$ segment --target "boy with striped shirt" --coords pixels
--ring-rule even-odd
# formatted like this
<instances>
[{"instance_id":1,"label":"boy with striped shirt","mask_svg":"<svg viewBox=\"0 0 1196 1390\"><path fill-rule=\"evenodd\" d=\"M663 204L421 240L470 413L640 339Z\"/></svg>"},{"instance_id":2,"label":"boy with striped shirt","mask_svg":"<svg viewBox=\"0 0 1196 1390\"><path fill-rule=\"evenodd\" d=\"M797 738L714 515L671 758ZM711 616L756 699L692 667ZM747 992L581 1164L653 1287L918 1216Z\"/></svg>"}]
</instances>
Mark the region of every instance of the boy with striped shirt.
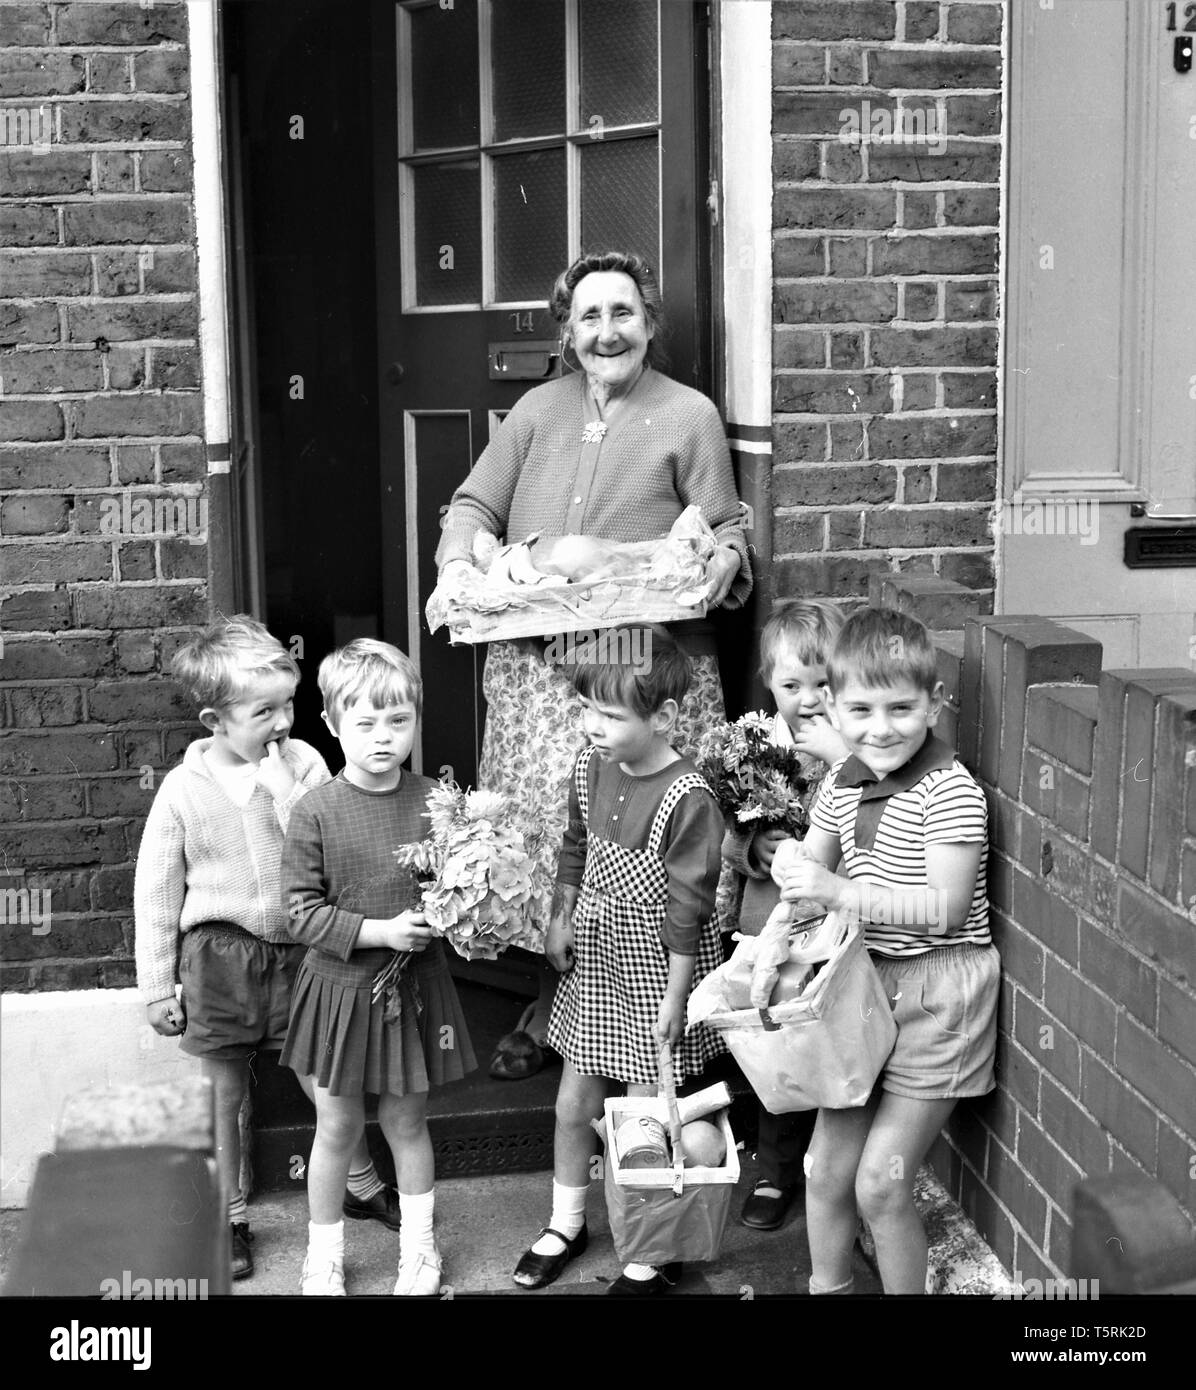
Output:
<instances>
[{"instance_id":1,"label":"boy with striped shirt","mask_svg":"<svg viewBox=\"0 0 1196 1390\"><path fill-rule=\"evenodd\" d=\"M820 1110L807 1158L806 1211L812 1259L811 1293L851 1292L851 1253L859 1208L871 1226L885 1292L917 1295L925 1291L928 1243L912 1197L916 1172L958 1099L992 1090L1000 964L989 933L986 895L987 817L983 791L946 745L932 735L944 697L928 632L916 619L886 608L866 608L847 619L830 656L828 713L850 753L832 767L811 813L811 826L803 842L788 841L777 850L772 871L784 900L807 899L857 916L865 928L866 943L893 1004L899 1034L870 1102L854 1110Z\"/></svg>"}]
</instances>

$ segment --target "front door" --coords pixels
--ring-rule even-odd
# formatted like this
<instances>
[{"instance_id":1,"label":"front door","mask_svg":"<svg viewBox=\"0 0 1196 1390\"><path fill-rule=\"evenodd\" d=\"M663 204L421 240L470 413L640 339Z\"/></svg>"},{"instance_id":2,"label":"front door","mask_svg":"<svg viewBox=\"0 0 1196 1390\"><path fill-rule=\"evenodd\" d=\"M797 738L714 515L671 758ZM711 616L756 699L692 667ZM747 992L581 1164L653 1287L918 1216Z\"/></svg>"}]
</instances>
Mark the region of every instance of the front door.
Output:
<instances>
[{"instance_id":1,"label":"front door","mask_svg":"<svg viewBox=\"0 0 1196 1390\"><path fill-rule=\"evenodd\" d=\"M1001 511L1001 611L1054 615L1104 642L1106 667L1188 665L1192 658L1196 588L1196 254L1196 69L1185 64L1184 41L1196 40L1196 5L1152 0L1055 0L1055 4L1011 6L1010 184L1004 502Z\"/></svg>"},{"instance_id":2,"label":"front door","mask_svg":"<svg viewBox=\"0 0 1196 1390\"><path fill-rule=\"evenodd\" d=\"M645 0L392 0L374 7L377 176L384 635L419 662L425 683L423 739L412 766L434 776L447 766L462 785L474 783L484 712L479 682L484 648L450 647L444 630L429 636L422 609L435 583L434 553L445 506L511 405L537 382L561 374L559 332L546 307L553 278L579 253L614 248L643 254L658 271L669 322L669 373L696 387L706 386L704 214L706 141L704 80L706 5Z\"/></svg>"}]
</instances>

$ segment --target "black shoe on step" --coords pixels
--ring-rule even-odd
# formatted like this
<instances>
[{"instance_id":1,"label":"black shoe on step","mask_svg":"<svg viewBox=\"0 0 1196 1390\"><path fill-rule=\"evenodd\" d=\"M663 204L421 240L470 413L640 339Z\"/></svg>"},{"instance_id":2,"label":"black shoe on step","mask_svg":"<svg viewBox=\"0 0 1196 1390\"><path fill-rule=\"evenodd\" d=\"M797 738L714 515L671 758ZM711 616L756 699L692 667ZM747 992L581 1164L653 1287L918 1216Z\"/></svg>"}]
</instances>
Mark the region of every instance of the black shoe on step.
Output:
<instances>
[{"instance_id":1,"label":"black shoe on step","mask_svg":"<svg viewBox=\"0 0 1196 1390\"><path fill-rule=\"evenodd\" d=\"M661 1295L668 1292L680 1279L684 1267L679 1261L656 1268L656 1273L648 1280L631 1279L625 1274L621 1274L607 1289L607 1296L626 1297L641 1297Z\"/></svg>"},{"instance_id":2,"label":"black shoe on step","mask_svg":"<svg viewBox=\"0 0 1196 1390\"><path fill-rule=\"evenodd\" d=\"M234 1281L243 1279L252 1275L254 1268L253 1258L249 1246L254 1238L246 1222L231 1223L231 1274Z\"/></svg>"},{"instance_id":3,"label":"black shoe on step","mask_svg":"<svg viewBox=\"0 0 1196 1390\"><path fill-rule=\"evenodd\" d=\"M357 1199L347 1188L344 1196L343 1211L345 1216L357 1220L373 1219L379 1221L393 1231L399 1231L401 1223L399 1195L393 1187L385 1186L368 1199Z\"/></svg>"},{"instance_id":4,"label":"black shoe on step","mask_svg":"<svg viewBox=\"0 0 1196 1390\"><path fill-rule=\"evenodd\" d=\"M548 1234L554 1235L565 1244L565 1249L556 1254L549 1255L537 1254L530 1247L520 1259L513 1273L513 1280L520 1288L537 1289L549 1285L558 1278L570 1260L583 1253L588 1243L588 1230L584 1222L577 1235L571 1240L551 1228L543 1228L536 1239Z\"/></svg>"},{"instance_id":5,"label":"black shoe on step","mask_svg":"<svg viewBox=\"0 0 1196 1390\"><path fill-rule=\"evenodd\" d=\"M762 1177L756 1183L752 1192L745 1200L740 1219L743 1225L750 1228L766 1231L774 1230L780 1227L789 1208L795 1199L798 1187L782 1187Z\"/></svg>"}]
</instances>

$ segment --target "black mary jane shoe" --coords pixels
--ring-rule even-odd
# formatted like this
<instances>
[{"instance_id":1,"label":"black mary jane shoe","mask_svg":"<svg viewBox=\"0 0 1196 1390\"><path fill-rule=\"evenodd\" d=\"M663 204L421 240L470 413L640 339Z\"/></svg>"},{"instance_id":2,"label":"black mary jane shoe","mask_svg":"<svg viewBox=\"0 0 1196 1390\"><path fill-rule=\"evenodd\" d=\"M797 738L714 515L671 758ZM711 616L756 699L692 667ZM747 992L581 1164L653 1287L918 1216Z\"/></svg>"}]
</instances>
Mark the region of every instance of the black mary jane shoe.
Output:
<instances>
[{"instance_id":1,"label":"black mary jane shoe","mask_svg":"<svg viewBox=\"0 0 1196 1390\"><path fill-rule=\"evenodd\" d=\"M577 1235L571 1240L551 1228L543 1228L536 1239L550 1233L565 1243L565 1249L556 1254L546 1255L534 1253L530 1247L520 1259L513 1273L513 1279L518 1287L530 1289L542 1288L554 1282L560 1275L569 1261L583 1253L588 1245L588 1230L584 1223Z\"/></svg>"},{"instance_id":2,"label":"black mary jane shoe","mask_svg":"<svg viewBox=\"0 0 1196 1390\"><path fill-rule=\"evenodd\" d=\"M397 1191L393 1187L385 1186L367 1200L358 1199L346 1189L343 1204L343 1212L346 1217L359 1220L372 1219L379 1221L392 1231L399 1231L401 1227L401 1210Z\"/></svg>"},{"instance_id":3,"label":"black mary jane shoe","mask_svg":"<svg viewBox=\"0 0 1196 1390\"><path fill-rule=\"evenodd\" d=\"M660 1295L668 1292L680 1279L683 1269L682 1263L676 1262L659 1267L653 1277L647 1280L634 1280L622 1273L607 1289L607 1296L624 1297L643 1297Z\"/></svg>"},{"instance_id":4,"label":"black mary jane shoe","mask_svg":"<svg viewBox=\"0 0 1196 1390\"><path fill-rule=\"evenodd\" d=\"M775 1230L781 1226L788 1211L798 1192L797 1186L782 1187L763 1177L757 1181L753 1190L745 1200L740 1219L742 1225L749 1228L765 1231Z\"/></svg>"}]
</instances>

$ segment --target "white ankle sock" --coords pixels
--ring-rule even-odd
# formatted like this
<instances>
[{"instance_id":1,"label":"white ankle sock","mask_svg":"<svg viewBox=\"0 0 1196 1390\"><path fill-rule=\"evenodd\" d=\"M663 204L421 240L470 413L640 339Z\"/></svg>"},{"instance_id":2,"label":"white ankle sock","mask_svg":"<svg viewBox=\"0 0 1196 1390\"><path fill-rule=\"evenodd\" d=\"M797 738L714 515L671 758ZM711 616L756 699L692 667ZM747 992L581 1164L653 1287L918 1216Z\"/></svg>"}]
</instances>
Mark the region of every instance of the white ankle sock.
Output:
<instances>
[{"instance_id":1,"label":"white ankle sock","mask_svg":"<svg viewBox=\"0 0 1196 1390\"><path fill-rule=\"evenodd\" d=\"M822 1286L812 1274L809 1281L809 1294L814 1295L849 1295L853 1292L854 1284L854 1277L849 1277L846 1282L833 1286Z\"/></svg>"},{"instance_id":2,"label":"white ankle sock","mask_svg":"<svg viewBox=\"0 0 1196 1390\"><path fill-rule=\"evenodd\" d=\"M421 1250L431 1253L434 1247L434 1190L421 1194L411 1195L400 1192L399 1197L401 1217L400 1244L400 1257Z\"/></svg>"},{"instance_id":3,"label":"white ankle sock","mask_svg":"<svg viewBox=\"0 0 1196 1390\"><path fill-rule=\"evenodd\" d=\"M645 1282L656 1276L660 1272L656 1267L649 1265L632 1263L625 1266L622 1275L631 1280Z\"/></svg>"},{"instance_id":4,"label":"white ankle sock","mask_svg":"<svg viewBox=\"0 0 1196 1390\"><path fill-rule=\"evenodd\" d=\"M562 1185L554 1179L552 1213L549 1224L552 1230L571 1240L578 1235L585 1221L585 1211L588 1185L575 1188ZM564 1247L559 1239L552 1235L540 1236L531 1248L535 1254L551 1255L560 1253Z\"/></svg>"},{"instance_id":5,"label":"white ankle sock","mask_svg":"<svg viewBox=\"0 0 1196 1390\"><path fill-rule=\"evenodd\" d=\"M317 1224L309 1222L308 1229L308 1255L315 1258L343 1258L344 1250L344 1220L329 1224Z\"/></svg>"}]
</instances>

